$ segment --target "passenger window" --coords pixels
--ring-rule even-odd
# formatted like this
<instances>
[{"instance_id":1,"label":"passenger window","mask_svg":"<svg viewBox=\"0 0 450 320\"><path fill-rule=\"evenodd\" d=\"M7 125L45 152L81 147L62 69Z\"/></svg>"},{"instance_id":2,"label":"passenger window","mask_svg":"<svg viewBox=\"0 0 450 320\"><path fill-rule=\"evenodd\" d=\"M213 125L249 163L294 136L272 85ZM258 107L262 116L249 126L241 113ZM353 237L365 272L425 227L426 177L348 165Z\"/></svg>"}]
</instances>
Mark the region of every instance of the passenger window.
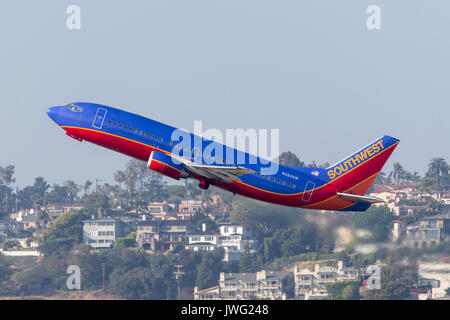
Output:
<instances>
[{"instance_id":1,"label":"passenger window","mask_svg":"<svg viewBox=\"0 0 450 320\"><path fill-rule=\"evenodd\" d=\"M286 181L283 180L282 183L283 186L286 185Z\"/></svg>"},{"instance_id":2,"label":"passenger window","mask_svg":"<svg viewBox=\"0 0 450 320\"><path fill-rule=\"evenodd\" d=\"M128 126L124 125L124 129L127 129L127 127Z\"/></svg>"},{"instance_id":3,"label":"passenger window","mask_svg":"<svg viewBox=\"0 0 450 320\"><path fill-rule=\"evenodd\" d=\"M148 137L151 138L152 138L152 134L149 134Z\"/></svg>"},{"instance_id":4,"label":"passenger window","mask_svg":"<svg viewBox=\"0 0 450 320\"><path fill-rule=\"evenodd\" d=\"M281 180L279 179L277 179L277 183L280 184Z\"/></svg>"},{"instance_id":5,"label":"passenger window","mask_svg":"<svg viewBox=\"0 0 450 320\"><path fill-rule=\"evenodd\" d=\"M288 181L287 186L290 187L291 183L289 182Z\"/></svg>"},{"instance_id":6,"label":"passenger window","mask_svg":"<svg viewBox=\"0 0 450 320\"><path fill-rule=\"evenodd\" d=\"M164 141L163 140L162 136L161 138L160 136L160 142Z\"/></svg>"},{"instance_id":7,"label":"passenger window","mask_svg":"<svg viewBox=\"0 0 450 320\"><path fill-rule=\"evenodd\" d=\"M294 190L296 187L296 185L294 184L292 186Z\"/></svg>"},{"instance_id":8,"label":"passenger window","mask_svg":"<svg viewBox=\"0 0 450 320\"><path fill-rule=\"evenodd\" d=\"M112 124L112 120L109 120L108 123L111 124Z\"/></svg>"},{"instance_id":9,"label":"passenger window","mask_svg":"<svg viewBox=\"0 0 450 320\"><path fill-rule=\"evenodd\" d=\"M114 125L115 126L117 126L117 122L115 120Z\"/></svg>"},{"instance_id":10,"label":"passenger window","mask_svg":"<svg viewBox=\"0 0 450 320\"><path fill-rule=\"evenodd\" d=\"M143 131L141 129L139 133L141 135L143 135Z\"/></svg>"},{"instance_id":11,"label":"passenger window","mask_svg":"<svg viewBox=\"0 0 450 320\"><path fill-rule=\"evenodd\" d=\"M154 138L156 140L159 138L155 135Z\"/></svg>"}]
</instances>

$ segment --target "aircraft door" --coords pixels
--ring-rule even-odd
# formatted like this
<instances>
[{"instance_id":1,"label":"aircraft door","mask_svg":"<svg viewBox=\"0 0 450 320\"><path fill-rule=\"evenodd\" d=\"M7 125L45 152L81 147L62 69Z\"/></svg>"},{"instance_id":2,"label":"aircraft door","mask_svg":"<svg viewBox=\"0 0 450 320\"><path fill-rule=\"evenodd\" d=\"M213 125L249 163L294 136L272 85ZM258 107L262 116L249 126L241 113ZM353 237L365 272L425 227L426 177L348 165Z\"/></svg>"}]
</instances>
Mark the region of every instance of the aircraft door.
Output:
<instances>
[{"instance_id":1,"label":"aircraft door","mask_svg":"<svg viewBox=\"0 0 450 320\"><path fill-rule=\"evenodd\" d=\"M99 129L103 129L102 128L107 112L107 110L102 108L98 108L97 111L96 115L92 124L92 127Z\"/></svg>"},{"instance_id":2,"label":"aircraft door","mask_svg":"<svg viewBox=\"0 0 450 320\"><path fill-rule=\"evenodd\" d=\"M305 187L304 191L305 193L303 194L302 201L307 202L309 202L311 199L313 192L314 187L315 189L315 183L310 181L308 181Z\"/></svg>"}]
</instances>

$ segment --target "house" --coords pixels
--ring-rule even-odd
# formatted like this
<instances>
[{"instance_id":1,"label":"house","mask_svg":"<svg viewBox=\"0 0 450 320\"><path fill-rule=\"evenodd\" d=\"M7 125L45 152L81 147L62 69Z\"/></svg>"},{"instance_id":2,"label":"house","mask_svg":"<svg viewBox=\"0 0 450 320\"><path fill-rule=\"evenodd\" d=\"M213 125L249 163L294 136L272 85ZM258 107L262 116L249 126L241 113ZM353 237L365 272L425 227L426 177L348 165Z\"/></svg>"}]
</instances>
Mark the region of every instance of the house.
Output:
<instances>
[{"instance_id":1,"label":"house","mask_svg":"<svg viewBox=\"0 0 450 320\"><path fill-rule=\"evenodd\" d=\"M441 241L450 239L450 213L449 213L432 216L421 218L418 222L407 226L406 236L405 240L405 244L416 248L420 247L424 247L441 242Z\"/></svg>"},{"instance_id":2,"label":"house","mask_svg":"<svg viewBox=\"0 0 450 320\"><path fill-rule=\"evenodd\" d=\"M80 204L74 204L70 205L67 205L63 207L63 210L64 214L69 212L70 211L79 211L85 208L84 207L84 206Z\"/></svg>"},{"instance_id":3,"label":"house","mask_svg":"<svg viewBox=\"0 0 450 320\"><path fill-rule=\"evenodd\" d=\"M178 206L178 213L181 214L187 214L191 216L195 215L195 213L202 211L204 207L201 199L192 198L190 199L185 199L181 200L181 202Z\"/></svg>"},{"instance_id":4,"label":"house","mask_svg":"<svg viewBox=\"0 0 450 320\"><path fill-rule=\"evenodd\" d=\"M143 248L151 253L160 252L165 252L173 250L176 245L184 243L186 234L190 232L192 227L190 221L178 220L144 220L139 222L136 237L136 239L138 246Z\"/></svg>"},{"instance_id":5,"label":"house","mask_svg":"<svg viewBox=\"0 0 450 320\"><path fill-rule=\"evenodd\" d=\"M298 265L294 268L295 286L295 294L297 299L304 300L328 299L327 284L336 282L337 281L357 280L360 273L359 269L344 267L343 261L338 261L337 267L329 266L322 266L319 264L315 264L313 271L306 268L301 269Z\"/></svg>"},{"instance_id":6,"label":"house","mask_svg":"<svg viewBox=\"0 0 450 320\"><path fill-rule=\"evenodd\" d=\"M282 300L286 300L286 295L283 291L283 280L293 273L285 271L269 271L263 270L255 273L220 273L219 280L219 285L205 290L200 290L196 287L194 290L194 300L238 300L259 299Z\"/></svg>"},{"instance_id":7,"label":"house","mask_svg":"<svg viewBox=\"0 0 450 320\"><path fill-rule=\"evenodd\" d=\"M20 222L23 226L24 230L28 230L28 229L32 228L36 229L38 220L38 215L36 214L30 215L32 214L24 216L23 216L20 221Z\"/></svg>"},{"instance_id":8,"label":"house","mask_svg":"<svg viewBox=\"0 0 450 320\"><path fill-rule=\"evenodd\" d=\"M215 249L219 246L219 239L220 233L216 231L206 231L206 224L202 224L202 232L196 232L192 234L187 235L188 244L184 248L188 250L199 251L211 251Z\"/></svg>"},{"instance_id":9,"label":"house","mask_svg":"<svg viewBox=\"0 0 450 320\"><path fill-rule=\"evenodd\" d=\"M219 227L219 231L208 231L203 227L202 232L198 232L188 235L188 244L184 247L189 250L200 251L209 251L219 247L224 248L224 261L238 260L240 256L246 249L248 245L249 253L255 253L257 250L257 240L252 237L250 230L242 225L236 224L221 224Z\"/></svg>"},{"instance_id":10,"label":"house","mask_svg":"<svg viewBox=\"0 0 450 320\"><path fill-rule=\"evenodd\" d=\"M35 247L37 244L31 240L31 236L32 236L31 232L24 230L24 225L20 222L15 221L11 220L2 220L0 223L0 244L7 240L15 240L19 242L20 246L24 248Z\"/></svg>"},{"instance_id":11,"label":"house","mask_svg":"<svg viewBox=\"0 0 450 320\"><path fill-rule=\"evenodd\" d=\"M395 204L391 206L389 205L390 208L392 213L396 216L411 216L418 212L423 210L427 210L429 208L426 206L419 205L415 206L405 205L399 205Z\"/></svg>"},{"instance_id":12,"label":"house","mask_svg":"<svg viewBox=\"0 0 450 320\"><path fill-rule=\"evenodd\" d=\"M419 259L417 263L418 267L419 283L420 286L427 286L427 293L429 293L429 299L443 299L446 295L446 291L450 286L450 259L447 257L439 257L431 260L429 259ZM421 299L420 295L418 299Z\"/></svg>"},{"instance_id":13,"label":"house","mask_svg":"<svg viewBox=\"0 0 450 320\"><path fill-rule=\"evenodd\" d=\"M219 227L220 236L219 239L219 246L224 248L225 252L224 261L238 260L241 254L245 252L247 245L250 253L256 253L257 249L258 242L253 236L249 228L242 225L236 224L221 224Z\"/></svg>"},{"instance_id":14,"label":"house","mask_svg":"<svg viewBox=\"0 0 450 320\"><path fill-rule=\"evenodd\" d=\"M45 207L41 207L41 211L42 210L46 211L49 216L52 220L58 217L63 214L65 213L64 207L57 205L50 204Z\"/></svg>"},{"instance_id":15,"label":"house","mask_svg":"<svg viewBox=\"0 0 450 320\"><path fill-rule=\"evenodd\" d=\"M164 216L168 215L172 216L176 215L175 204L170 204L165 201L163 202L153 202L148 204L147 208L150 215L160 216Z\"/></svg>"},{"instance_id":16,"label":"house","mask_svg":"<svg viewBox=\"0 0 450 320\"><path fill-rule=\"evenodd\" d=\"M130 226L120 219L114 218L101 218L88 220L83 221L83 243L88 244L92 247L97 249L104 248L110 248L114 246L116 239L128 235L131 230Z\"/></svg>"},{"instance_id":17,"label":"house","mask_svg":"<svg viewBox=\"0 0 450 320\"><path fill-rule=\"evenodd\" d=\"M391 203L396 204L402 200L412 199L416 198L416 192L415 194L416 185L396 185L378 184L374 184L371 191L369 195L383 199L387 203ZM383 202L378 204L374 204L377 206L383 205Z\"/></svg>"}]
</instances>

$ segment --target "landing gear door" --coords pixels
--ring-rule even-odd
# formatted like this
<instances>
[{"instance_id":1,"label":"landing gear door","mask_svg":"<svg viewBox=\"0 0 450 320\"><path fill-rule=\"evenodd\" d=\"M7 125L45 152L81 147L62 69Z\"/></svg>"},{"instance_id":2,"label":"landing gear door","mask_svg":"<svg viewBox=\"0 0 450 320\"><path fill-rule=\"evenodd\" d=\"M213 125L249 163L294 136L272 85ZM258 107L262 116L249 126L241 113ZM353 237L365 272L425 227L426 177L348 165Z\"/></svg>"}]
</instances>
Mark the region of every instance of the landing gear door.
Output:
<instances>
[{"instance_id":1,"label":"landing gear door","mask_svg":"<svg viewBox=\"0 0 450 320\"><path fill-rule=\"evenodd\" d=\"M96 115L92 124L92 127L99 129L103 129L102 128L107 112L107 110L102 108L98 108L97 111Z\"/></svg>"},{"instance_id":2,"label":"landing gear door","mask_svg":"<svg viewBox=\"0 0 450 320\"><path fill-rule=\"evenodd\" d=\"M310 181L306 184L302 198L302 201L307 202L309 202L311 199L313 192L314 187L315 189L315 183Z\"/></svg>"}]
</instances>

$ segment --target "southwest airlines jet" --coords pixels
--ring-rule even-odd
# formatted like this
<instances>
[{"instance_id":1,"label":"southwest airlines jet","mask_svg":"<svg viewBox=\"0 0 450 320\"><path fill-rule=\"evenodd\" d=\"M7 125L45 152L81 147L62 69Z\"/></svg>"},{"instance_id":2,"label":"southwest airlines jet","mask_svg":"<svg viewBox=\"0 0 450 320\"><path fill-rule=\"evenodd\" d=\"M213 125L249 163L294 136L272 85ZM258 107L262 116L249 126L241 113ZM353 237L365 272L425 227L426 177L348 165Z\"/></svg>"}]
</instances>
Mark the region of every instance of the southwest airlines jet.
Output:
<instances>
[{"instance_id":1,"label":"southwest airlines jet","mask_svg":"<svg viewBox=\"0 0 450 320\"><path fill-rule=\"evenodd\" d=\"M364 195L398 144L399 140L386 135L378 139L337 163L327 168L308 168L277 165L277 169L269 173L268 169L273 163L250 154L198 136L147 118L118 109L98 104L77 102L62 106L51 107L47 111L48 116L64 130L67 135L79 141L85 140L146 162L150 169L174 179L193 178L199 180L199 187L206 190L210 184L237 194L263 201L288 206L325 210L364 211L374 203L384 201L377 198Z\"/></svg>"}]
</instances>

